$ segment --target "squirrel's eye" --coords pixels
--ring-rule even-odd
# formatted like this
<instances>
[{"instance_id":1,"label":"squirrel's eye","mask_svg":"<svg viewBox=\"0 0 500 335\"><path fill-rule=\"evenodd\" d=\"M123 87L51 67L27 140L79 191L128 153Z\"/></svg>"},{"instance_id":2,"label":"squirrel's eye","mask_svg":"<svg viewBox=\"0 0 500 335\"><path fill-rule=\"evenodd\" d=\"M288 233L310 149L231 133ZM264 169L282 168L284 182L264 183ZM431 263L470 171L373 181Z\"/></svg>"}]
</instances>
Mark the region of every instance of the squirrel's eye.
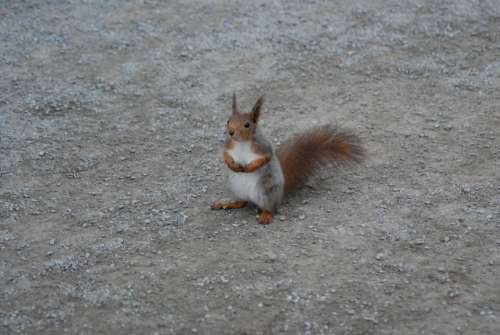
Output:
<instances>
[{"instance_id":1,"label":"squirrel's eye","mask_svg":"<svg viewBox=\"0 0 500 335\"><path fill-rule=\"evenodd\" d=\"M229 120L227 120L227 125L229 125Z\"/></svg>"},{"instance_id":2,"label":"squirrel's eye","mask_svg":"<svg viewBox=\"0 0 500 335\"><path fill-rule=\"evenodd\" d=\"M249 128L250 127L250 123L248 122L247 121L244 125L245 128Z\"/></svg>"}]
</instances>

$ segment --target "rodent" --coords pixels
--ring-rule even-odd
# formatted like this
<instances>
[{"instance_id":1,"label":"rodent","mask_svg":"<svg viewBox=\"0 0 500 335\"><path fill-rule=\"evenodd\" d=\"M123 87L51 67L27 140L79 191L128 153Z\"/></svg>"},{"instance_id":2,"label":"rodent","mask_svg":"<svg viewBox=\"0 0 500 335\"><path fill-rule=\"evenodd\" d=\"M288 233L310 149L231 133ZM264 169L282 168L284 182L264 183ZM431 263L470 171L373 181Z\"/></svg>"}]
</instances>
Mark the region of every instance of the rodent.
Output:
<instances>
[{"instance_id":1,"label":"rodent","mask_svg":"<svg viewBox=\"0 0 500 335\"><path fill-rule=\"evenodd\" d=\"M270 223L285 194L302 185L306 179L321 168L361 162L364 156L364 151L357 136L346 130L341 130L331 125L317 126L296 135L289 139L275 151L270 142L266 140L259 127L259 119L264 99L263 95L259 98L249 113L241 113L234 93L232 103L232 114L227 122L226 131L227 136L224 147L224 162L230 168L229 177L230 185L235 199L228 202L215 201L211 206L212 209L230 209L243 208L250 202L258 206L260 213L258 221L262 225Z\"/></svg>"}]
</instances>

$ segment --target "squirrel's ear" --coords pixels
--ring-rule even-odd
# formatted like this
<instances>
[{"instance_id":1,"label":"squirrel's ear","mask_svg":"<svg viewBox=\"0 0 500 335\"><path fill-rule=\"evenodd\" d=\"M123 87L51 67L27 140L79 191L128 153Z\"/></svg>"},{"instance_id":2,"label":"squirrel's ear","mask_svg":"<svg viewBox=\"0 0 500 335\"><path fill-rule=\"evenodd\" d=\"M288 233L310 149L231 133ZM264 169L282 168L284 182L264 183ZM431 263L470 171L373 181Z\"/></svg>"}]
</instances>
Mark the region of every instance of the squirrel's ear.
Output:
<instances>
[{"instance_id":1,"label":"squirrel's ear","mask_svg":"<svg viewBox=\"0 0 500 335\"><path fill-rule=\"evenodd\" d=\"M237 104L236 95L237 94L233 93L232 106L232 113L233 115L238 114L239 114L239 108Z\"/></svg>"},{"instance_id":2,"label":"squirrel's ear","mask_svg":"<svg viewBox=\"0 0 500 335\"><path fill-rule=\"evenodd\" d=\"M251 118L254 123L257 123L259 118L261 107L264 101L264 96L261 96L257 101L252 109L252 110L250 113Z\"/></svg>"}]
</instances>

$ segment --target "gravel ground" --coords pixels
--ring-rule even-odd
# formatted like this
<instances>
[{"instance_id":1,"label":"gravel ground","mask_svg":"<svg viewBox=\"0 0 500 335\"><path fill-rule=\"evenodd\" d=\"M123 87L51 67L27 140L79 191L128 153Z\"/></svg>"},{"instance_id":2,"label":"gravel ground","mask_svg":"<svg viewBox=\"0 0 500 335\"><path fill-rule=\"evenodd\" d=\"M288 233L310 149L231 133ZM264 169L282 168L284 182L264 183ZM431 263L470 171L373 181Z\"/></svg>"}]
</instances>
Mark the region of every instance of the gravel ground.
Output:
<instances>
[{"instance_id":1,"label":"gravel ground","mask_svg":"<svg viewBox=\"0 0 500 335\"><path fill-rule=\"evenodd\" d=\"M500 334L500 4L499 0L413 1L191 1L3 0L0 9L0 334L53 334ZM229 196L222 159L223 132L233 90L246 110L262 92L267 98L260 121L266 134L277 145L290 135L313 125L333 122L355 130L362 139L369 156L363 167L324 172L286 200L273 224L258 226L253 208L234 211L210 211L211 201Z\"/></svg>"}]
</instances>

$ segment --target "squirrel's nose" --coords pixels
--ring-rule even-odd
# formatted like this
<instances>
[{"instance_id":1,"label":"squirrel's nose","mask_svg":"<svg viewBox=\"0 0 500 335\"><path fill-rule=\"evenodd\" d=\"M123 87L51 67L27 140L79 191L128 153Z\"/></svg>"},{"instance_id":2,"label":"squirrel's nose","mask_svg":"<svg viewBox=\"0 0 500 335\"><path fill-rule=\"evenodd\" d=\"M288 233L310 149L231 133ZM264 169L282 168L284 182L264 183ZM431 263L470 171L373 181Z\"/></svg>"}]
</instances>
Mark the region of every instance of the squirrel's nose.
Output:
<instances>
[{"instance_id":1,"label":"squirrel's nose","mask_svg":"<svg viewBox=\"0 0 500 335\"><path fill-rule=\"evenodd\" d=\"M230 137L231 136L235 135L234 134L234 130L229 130Z\"/></svg>"}]
</instances>

